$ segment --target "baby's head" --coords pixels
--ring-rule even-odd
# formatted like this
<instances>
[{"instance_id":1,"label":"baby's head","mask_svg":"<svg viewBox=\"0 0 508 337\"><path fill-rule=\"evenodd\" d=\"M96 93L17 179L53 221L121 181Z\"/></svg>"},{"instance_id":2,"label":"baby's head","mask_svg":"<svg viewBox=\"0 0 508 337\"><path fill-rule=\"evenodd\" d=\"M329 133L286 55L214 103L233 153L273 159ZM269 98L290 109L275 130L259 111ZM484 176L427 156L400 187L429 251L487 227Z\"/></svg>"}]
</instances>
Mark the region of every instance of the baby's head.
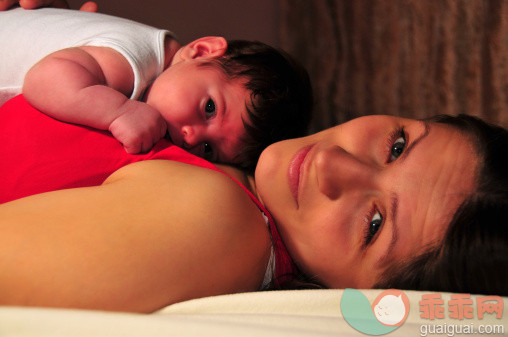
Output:
<instances>
[{"instance_id":1,"label":"baby's head","mask_svg":"<svg viewBox=\"0 0 508 337\"><path fill-rule=\"evenodd\" d=\"M228 42L220 37L205 37L192 42L182 48L176 53L170 66L154 82L147 94L147 103L159 110L168 123L169 136L176 145L187 149L192 153L212 161L231 164L247 170L253 170L260 154L265 147L280 140L303 136L310 121L312 105L312 91L308 75L305 69L284 52L258 42L238 40Z\"/></svg>"}]
</instances>

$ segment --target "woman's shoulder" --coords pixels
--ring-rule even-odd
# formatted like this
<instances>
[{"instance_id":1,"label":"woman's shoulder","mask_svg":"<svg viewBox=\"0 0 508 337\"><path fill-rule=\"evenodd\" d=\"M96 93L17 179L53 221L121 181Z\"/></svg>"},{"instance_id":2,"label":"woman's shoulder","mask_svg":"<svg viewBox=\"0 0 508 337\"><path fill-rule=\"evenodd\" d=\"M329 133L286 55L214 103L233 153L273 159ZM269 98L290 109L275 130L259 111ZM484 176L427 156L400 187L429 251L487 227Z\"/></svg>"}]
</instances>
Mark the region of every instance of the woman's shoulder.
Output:
<instances>
[{"instance_id":1,"label":"woman's shoulder","mask_svg":"<svg viewBox=\"0 0 508 337\"><path fill-rule=\"evenodd\" d=\"M107 189L108 185L117 185L115 196L122 195L118 203L128 203L138 208L129 219L137 217L141 213L153 224L162 223L160 233L170 230L173 234L160 234L161 237L172 237L185 238L180 244L187 242L193 247L193 255L206 256L205 263L198 269L204 274L196 278L208 281L213 278L218 285L224 285L236 291L249 291L257 289L261 285L268 259L271 245L269 231L261 212L243 189L227 175L218 171L173 161L150 160L129 165L118 171L109 178L103 187ZM147 226L146 220L139 225L145 230ZM224 290L218 290L215 294L224 293Z\"/></svg>"},{"instance_id":2,"label":"woman's shoulder","mask_svg":"<svg viewBox=\"0 0 508 337\"><path fill-rule=\"evenodd\" d=\"M243 220L254 215L254 220L262 219L261 213L250 197L238 183L239 182L248 187L249 179L246 174L236 169L219 166L223 172L179 162L163 160L148 160L127 165L115 172L106 180L104 184L118 183L136 186L138 191L149 194L158 193L161 199L171 200L187 207L182 203L193 200L192 205L193 209L202 212L210 211L215 209L230 210L222 216L222 220L226 220L229 216L233 222L237 221L240 216Z\"/></svg>"},{"instance_id":3,"label":"woman's shoulder","mask_svg":"<svg viewBox=\"0 0 508 337\"><path fill-rule=\"evenodd\" d=\"M3 303L19 303L20 299L30 298L30 303L45 305L54 300L60 305L79 306L125 310L152 311L172 303L198 297L256 290L261 285L270 253L270 236L261 214L245 192L229 177L217 171L172 161L152 160L129 165L112 174L103 185L90 187L55 191L14 201L0 206L1 231L0 246L5 256L18 256L23 235L36 231L37 255L29 249L24 251L24 263L21 267L10 262L19 259L3 259L0 267L15 271L8 279L0 280L2 287L15 290L13 300L4 296ZM33 293L36 278L26 270L35 270L39 277L50 277L53 282L42 287L40 292ZM98 290L84 293L76 290L81 287L83 278L100 285ZM47 259L60 251L66 251L66 259ZM46 294L65 289L58 297L48 299ZM87 255L86 263L82 263L84 250L96 252ZM23 280L27 287L11 282L17 278ZM119 277L119 275L143 275L143 277ZM90 266L106 266L106 268L90 268ZM69 263L76 268L67 268Z\"/></svg>"}]
</instances>

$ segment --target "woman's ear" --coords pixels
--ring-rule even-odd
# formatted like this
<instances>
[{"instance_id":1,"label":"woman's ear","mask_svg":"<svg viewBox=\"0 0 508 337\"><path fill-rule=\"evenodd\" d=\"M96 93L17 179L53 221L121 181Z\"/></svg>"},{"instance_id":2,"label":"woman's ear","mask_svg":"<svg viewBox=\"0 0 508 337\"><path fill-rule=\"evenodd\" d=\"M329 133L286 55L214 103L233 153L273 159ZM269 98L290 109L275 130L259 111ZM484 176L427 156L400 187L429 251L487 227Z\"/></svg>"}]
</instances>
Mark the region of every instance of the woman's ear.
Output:
<instances>
[{"instance_id":1,"label":"woman's ear","mask_svg":"<svg viewBox=\"0 0 508 337\"><path fill-rule=\"evenodd\" d=\"M181 58L184 59L209 58L214 58L222 56L226 52L227 46L227 41L222 37L210 36L206 36L193 41L181 48Z\"/></svg>"}]
</instances>

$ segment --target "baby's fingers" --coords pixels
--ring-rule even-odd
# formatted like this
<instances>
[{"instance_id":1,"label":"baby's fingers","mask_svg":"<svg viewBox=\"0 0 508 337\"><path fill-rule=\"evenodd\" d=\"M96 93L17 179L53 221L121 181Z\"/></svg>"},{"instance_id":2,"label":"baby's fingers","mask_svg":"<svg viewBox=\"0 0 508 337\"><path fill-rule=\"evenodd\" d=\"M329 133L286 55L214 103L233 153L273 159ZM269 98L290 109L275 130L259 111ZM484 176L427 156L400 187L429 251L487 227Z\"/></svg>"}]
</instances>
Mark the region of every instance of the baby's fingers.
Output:
<instances>
[{"instance_id":1,"label":"baby's fingers","mask_svg":"<svg viewBox=\"0 0 508 337\"><path fill-rule=\"evenodd\" d=\"M33 9L41 7L47 7L66 8L66 9L70 8L66 0L19 0L19 2L20 6L26 9Z\"/></svg>"},{"instance_id":2,"label":"baby's fingers","mask_svg":"<svg viewBox=\"0 0 508 337\"><path fill-rule=\"evenodd\" d=\"M5 0L0 0L0 12L8 9L19 3L19 5L25 9L34 9L42 7L51 7L68 9L70 8L66 0ZM90 1L85 3L81 6L80 10L84 11L93 12L97 12L98 8L97 3Z\"/></svg>"},{"instance_id":3,"label":"baby's fingers","mask_svg":"<svg viewBox=\"0 0 508 337\"><path fill-rule=\"evenodd\" d=\"M166 132L166 126L165 123L162 127L158 127L156 131L148 134L143 135L143 139L140 152L142 153L146 153L150 151L157 142L165 136Z\"/></svg>"},{"instance_id":4,"label":"baby's fingers","mask_svg":"<svg viewBox=\"0 0 508 337\"><path fill-rule=\"evenodd\" d=\"M150 151L153 147L153 142L149 141L144 143L143 142L140 153L146 153Z\"/></svg>"},{"instance_id":5,"label":"baby's fingers","mask_svg":"<svg viewBox=\"0 0 508 337\"><path fill-rule=\"evenodd\" d=\"M157 125L154 126L152 130L154 130L149 134L145 135L144 140L142 147L142 152L145 153L151 150L156 143L160 140L165 137L167 130L167 125L163 119L161 118L162 122Z\"/></svg>"},{"instance_id":6,"label":"baby's fingers","mask_svg":"<svg viewBox=\"0 0 508 337\"><path fill-rule=\"evenodd\" d=\"M149 152L152 148L154 144L151 140L146 140L142 142L137 142L129 144L123 144L125 151L130 154L138 154L145 153Z\"/></svg>"},{"instance_id":7,"label":"baby's fingers","mask_svg":"<svg viewBox=\"0 0 508 337\"><path fill-rule=\"evenodd\" d=\"M80 11L92 12L96 12L98 11L98 7L97 3L96 3L92 1L89 1L85 3L80 7Z\"/></svg>"},{"instance_id":8,"label":"baby's fingers","mask_svg":"<svg viewBox=\"0 0 508 337\"><path fill-rule=\"evenodd\" d=\"M145 133L144 135L131 135L133 136L122 143L126 152L130 154L134 154L145 153L149 152L152 148L154 144L153 139L150 134Z\"/></svg>"},{"instance_id":9,"label":"baby's fingers","mask_svg":"<svg viewBox=\"0 0 508 337\"><path fill-rule=\"evenodd\" d=\"M18 1L16 0L0 0L0 11L3 11L8 9L18 3Z\"/></svg>"},{"instance_id":10,"label":"baby's fingers","mask_svg":"<svg viewBox=\"0 0 508 337\"><path fill-rule=\"evenodd\" d=\"M128 153L131 154L137 154L142 152L142 144L140 143L123 143L124 150Z\"/></svg>"}]
</instances>

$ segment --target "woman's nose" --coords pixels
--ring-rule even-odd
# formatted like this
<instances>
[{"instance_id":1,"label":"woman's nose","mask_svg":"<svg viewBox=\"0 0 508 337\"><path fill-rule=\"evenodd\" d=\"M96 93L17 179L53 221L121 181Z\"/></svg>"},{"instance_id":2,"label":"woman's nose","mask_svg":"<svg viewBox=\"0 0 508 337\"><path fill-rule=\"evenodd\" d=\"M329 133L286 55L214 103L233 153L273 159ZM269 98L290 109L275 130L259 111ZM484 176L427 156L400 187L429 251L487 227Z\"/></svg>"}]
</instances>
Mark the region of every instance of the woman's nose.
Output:
<instances>
[{"instance_id":1,"label":"woman's nose","mask_svg":"<svg viewBox=\"0 0 508 337\"><path fill-rule=\"evenodd\" d=\"M333 146L321 150L316 154L315 163L318 186L321 192L331 199L336 199L346 192L361 189L369 189L373 187L377 169L375 166L363 162L357 157L351 154L339 146Z\"/></svg>"}]
</instances>

